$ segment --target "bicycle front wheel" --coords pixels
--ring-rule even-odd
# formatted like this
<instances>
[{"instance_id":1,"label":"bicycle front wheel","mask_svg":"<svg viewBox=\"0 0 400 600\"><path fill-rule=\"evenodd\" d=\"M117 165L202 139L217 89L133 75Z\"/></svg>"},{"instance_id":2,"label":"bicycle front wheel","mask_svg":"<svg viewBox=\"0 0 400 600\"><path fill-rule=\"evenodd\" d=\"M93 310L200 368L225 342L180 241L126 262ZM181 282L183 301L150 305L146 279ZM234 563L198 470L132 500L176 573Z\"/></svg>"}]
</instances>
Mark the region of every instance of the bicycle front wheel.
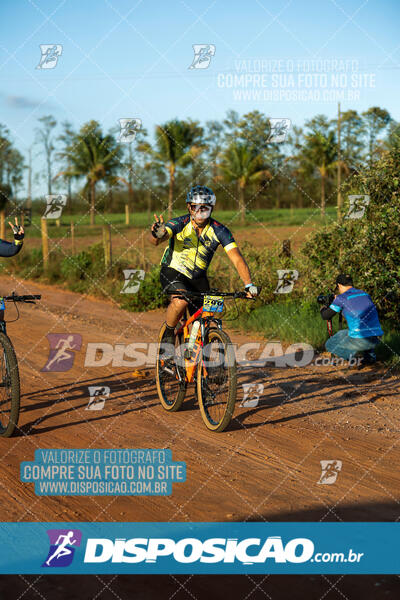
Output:
<instances>
[{"instance_id":1,"label":"bicycle front wheel","mask_svg":"<svg viewBox=\"0 0 400 600\"><path fill-rule=\"evenodd\" d=\"M11 437L18 422L20 406L20 383L17 359L11 341L4 332L0 332L0 437Z\"/></svg>"},{"instance_id":2,"label":"bicycle front wheel","mask_svg":"<svg viewBox=\"0 0 400 600\"><path fill-rule=\"evenodd\" d=\"M175 341L175 357L167 361L163 359L163 356L160 347L161 342L165 329L165 323L161 328L159 335L159 339L156 362L156 382L159 399L164 409L170 412L175 412L179 410L185 397L187 384L184 363L182 353L182 341L181 336L176 336Z\"/></svg>"},{"instance_id":3,"label":"bicycle front wheel","mask_svg":"<svg viewBox=\"0 0 400 600\"><path fill-rule=\"evenodd\" d=\"M232 418L234 411L236 399L237 380L236 369L236 361L234 349L229 337L226 333L218 329L210 329L206 334L201 360L199 361L197 373L197 395L202 418L207 428L215 432L221 432L225 430Z\"/></svg>"}]
</instances>

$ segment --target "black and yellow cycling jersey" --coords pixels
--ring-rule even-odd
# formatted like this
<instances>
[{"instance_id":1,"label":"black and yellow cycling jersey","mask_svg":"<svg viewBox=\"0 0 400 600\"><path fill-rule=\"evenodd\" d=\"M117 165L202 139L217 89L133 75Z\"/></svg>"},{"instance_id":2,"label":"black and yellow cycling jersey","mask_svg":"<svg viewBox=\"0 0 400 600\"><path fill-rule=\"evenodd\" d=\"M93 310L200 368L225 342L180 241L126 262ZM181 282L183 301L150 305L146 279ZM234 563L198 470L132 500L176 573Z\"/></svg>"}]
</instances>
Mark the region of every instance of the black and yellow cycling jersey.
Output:
<instances>
[{"instance_id":1,"label":"black and yellow cycling jersey","mask_svg":"<svg viewBox=\"0 0 400 600\"><path fill-rule=\"evenodd\" d=\"M161 265L170 267L190 278L196 278L204 276L215 252L220 243L226 252L237 247L237 245L229 229L222 224L211 218L199 237L196 233L189 215L184 215L170 220L165 224L168 235L170 239L169 244L164 253L161 261Z\"/></svg>"}]
</instances>

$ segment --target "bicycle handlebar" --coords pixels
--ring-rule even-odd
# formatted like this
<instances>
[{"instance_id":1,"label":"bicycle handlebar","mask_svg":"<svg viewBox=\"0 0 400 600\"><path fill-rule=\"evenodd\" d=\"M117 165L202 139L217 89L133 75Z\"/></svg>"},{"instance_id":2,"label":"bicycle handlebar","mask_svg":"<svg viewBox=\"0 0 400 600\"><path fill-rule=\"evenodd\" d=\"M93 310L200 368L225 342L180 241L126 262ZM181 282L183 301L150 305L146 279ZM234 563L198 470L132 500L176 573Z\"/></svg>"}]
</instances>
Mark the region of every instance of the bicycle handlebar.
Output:
<instances>
[{"instance_id":1,"label":"bicycle handlebar","mask_svg":"<svg viewBox=\"0 0 400 600\"><path fill-rule=\"evenodd\" d=\"M247 292L243 291L227 292L220 292L216 290L210 290L206 292L201 292L181 290L167 292L168 295L173 295L183 297L187 296L192 297L203 297L209 295L214 295L224 297L228 297L236 299L254 299L256 298L247 296Z\"/></svg>"},{"instance_id":2,"label":"bicycle handlebar","mask_svg":"<svg viewBox=\"0 0 400 600\"><path fill-rule=\"evenodd\" d=\"M4 296L2 299L5 301L23 302L28 303L36 303L33 301L37 300L41 300L41 295L18 295L13 292L11 296Z\"/></svg>"}]
</instances>

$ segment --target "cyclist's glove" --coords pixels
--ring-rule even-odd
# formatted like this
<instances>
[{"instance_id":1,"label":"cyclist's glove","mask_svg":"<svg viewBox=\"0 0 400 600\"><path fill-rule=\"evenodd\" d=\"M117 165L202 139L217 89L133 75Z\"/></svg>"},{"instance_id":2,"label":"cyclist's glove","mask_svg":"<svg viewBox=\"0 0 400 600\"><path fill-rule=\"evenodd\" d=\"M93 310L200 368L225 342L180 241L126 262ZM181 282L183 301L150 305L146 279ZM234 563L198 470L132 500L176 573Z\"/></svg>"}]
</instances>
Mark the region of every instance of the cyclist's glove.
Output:
<instances>
[{"instance_id":1,"label":"cyclist's glove","mask_svg":"<svg viewBox=\"0 0 400 600\"><path fill-rule=\"evenodd\" d=\"M245 287L246 292L248 292L254 297L258 296L259 292L259 288L253 284L251 282L249 285L248 283Z\"/></svg>"},{"instance_id":2,"label":"cyclist's glove","mask_svg":"<svg viewBox=\"0 0 400 600\"><path fill-rule=\"evenodd\" d=\"M20 231L21 228L17 226L13 226L14 242L17 245L22 244L24 237L24 232Z\"/></svg>"},{"instance_id":3,"label":"cyclist's glove","mask_svg":"<svg viewBox=\"0 0 400 600\"><path fill-rule=\"evenodd\" d=\"M151 232L154 238L160 239L163 238L166 233L166 228L164 223L160 222L155 222L153 225Z\"/></svg>"}]
</instances>

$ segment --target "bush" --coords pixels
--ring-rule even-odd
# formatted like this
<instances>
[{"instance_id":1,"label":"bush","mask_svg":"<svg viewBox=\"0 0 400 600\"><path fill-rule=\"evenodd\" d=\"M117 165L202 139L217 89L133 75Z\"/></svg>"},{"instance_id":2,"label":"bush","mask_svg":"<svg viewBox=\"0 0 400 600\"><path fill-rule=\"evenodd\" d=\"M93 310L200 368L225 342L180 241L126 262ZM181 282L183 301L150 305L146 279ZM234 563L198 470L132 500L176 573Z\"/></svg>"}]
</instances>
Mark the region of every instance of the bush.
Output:
<instances>
[{"instance_id":1,"label":"bush","mask_svg":"<svg viewBox=\"0 0 400 600\"><path fill-rule=\"evenodd\" d=\"M120 302L122 308L133 311L143 311L168 306L168 297L163 293L159 277L160 271L160 266L158 265L152 267L150 271L146 272L145 277L137 293L133 294L124 294L124 298Z\"/></svg>"},{"instance_id":2,"label":"bush","mask_svg":"<svg viewBox=\"0 0 400 600\"><path fill-rule=\"evenodd\" d=\"M368 292L373 299L383 319L398 320L400 301L400 248L399 185L400 153L398 149L386 154L374 165L345 183L345 193L350 194L369 194L370 202L362 219L344 219L342 223L335 223L312 235L307 241L302 250L305 268L306 282L303 289L306 296L310 298L331 287L338 273L343 271L352 275L355 286Z\"/></svg>"},{"instance_id":3,"label":"bush","mask_svg":"<svg viewBox=\"0 0 400 600\"><path fill-rule=\"evenodd\" d=\"M61 273L66 279L70 281L83 280L87 279L92 266L93 257L90 251L84 250L73 256L67 256L62 260L60 268ZM103 264L104 266L104 259Z\"/></svg>"}]
</instances>

